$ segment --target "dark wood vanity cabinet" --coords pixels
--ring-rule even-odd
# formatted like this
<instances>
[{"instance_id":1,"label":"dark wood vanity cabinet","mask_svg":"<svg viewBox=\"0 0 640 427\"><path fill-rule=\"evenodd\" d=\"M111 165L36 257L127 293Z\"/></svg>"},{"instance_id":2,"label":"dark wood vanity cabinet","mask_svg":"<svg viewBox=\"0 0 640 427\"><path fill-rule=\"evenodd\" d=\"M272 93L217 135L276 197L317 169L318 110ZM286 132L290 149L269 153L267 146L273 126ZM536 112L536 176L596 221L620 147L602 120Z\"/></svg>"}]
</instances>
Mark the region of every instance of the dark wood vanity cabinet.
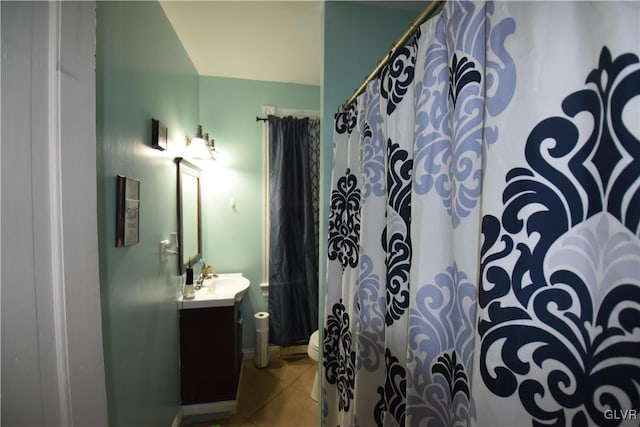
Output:
<instances>
[{"instance_id":1,"label":"dark wood vanity cabinet","mask_svg":"<svg viewBox=\"0 0 640 427\"><path fill-rule=\"evenodd\" d=\"M241 344L242 330L242 315L238 304L233 306L184 309L179 310L181 399L183 405L217 402L236 400L242 360Z\"/></svg>"}]
</instances>

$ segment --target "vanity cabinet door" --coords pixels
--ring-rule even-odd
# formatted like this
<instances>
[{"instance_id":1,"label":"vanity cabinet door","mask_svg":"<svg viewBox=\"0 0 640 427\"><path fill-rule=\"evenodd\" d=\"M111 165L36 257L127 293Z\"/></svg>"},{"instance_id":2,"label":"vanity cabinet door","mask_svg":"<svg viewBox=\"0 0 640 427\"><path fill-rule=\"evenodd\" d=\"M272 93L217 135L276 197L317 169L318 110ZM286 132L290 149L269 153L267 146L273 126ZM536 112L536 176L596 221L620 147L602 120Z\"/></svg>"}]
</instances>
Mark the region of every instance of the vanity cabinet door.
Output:
<instances>
[{"instance_id":1,"label":"vanity cabinet door","mask_svg":"<svg viewBox=\"0 0 640 427\"><path fill-rule=\"evenodd\" d=\"M238 383L238 340L237 327L238 315L236 307L225 307L186 309L180 310L180 357L181 395L182 405L235 400Z\"/></svg>"}]
</instances>

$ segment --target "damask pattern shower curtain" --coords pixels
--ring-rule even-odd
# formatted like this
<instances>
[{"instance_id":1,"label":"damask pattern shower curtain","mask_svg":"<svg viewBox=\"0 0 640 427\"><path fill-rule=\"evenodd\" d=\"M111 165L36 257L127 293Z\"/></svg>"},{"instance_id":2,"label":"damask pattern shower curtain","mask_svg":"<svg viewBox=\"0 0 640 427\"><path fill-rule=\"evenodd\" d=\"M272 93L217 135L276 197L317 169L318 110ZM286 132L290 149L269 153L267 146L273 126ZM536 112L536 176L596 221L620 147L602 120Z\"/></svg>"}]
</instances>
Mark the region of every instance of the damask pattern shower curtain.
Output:
<instances>
[{"instance_id":1,"label":"damask pattern shower curtain","mask_svg":"<svg viewBox=\"0 0 640 427\"><path fill-rule=\"evenodd\" d=\"M377 80L372 81L350 109L335 116L334 163L329 220L327 285L323 337L323 424L327 426L402 426L637 425L640 414L640 53L640 6L633 2L448 2L437 16L422 25L413 42L395 52Z\"/></svg>"}]
</instances>

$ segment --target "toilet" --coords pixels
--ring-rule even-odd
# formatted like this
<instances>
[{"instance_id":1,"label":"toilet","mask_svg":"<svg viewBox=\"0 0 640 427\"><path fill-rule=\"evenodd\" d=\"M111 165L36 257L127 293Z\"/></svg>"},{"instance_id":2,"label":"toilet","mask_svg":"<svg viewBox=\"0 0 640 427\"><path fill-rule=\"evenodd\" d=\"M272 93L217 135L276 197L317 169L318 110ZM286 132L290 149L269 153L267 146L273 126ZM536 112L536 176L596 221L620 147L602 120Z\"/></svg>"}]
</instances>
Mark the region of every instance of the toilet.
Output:
<instances>
[{"instance_id":1,"label":"toilet","mask_svg":"<svg viewBox=\"0 0 640 427\"><path fill-rule=\"evenodd\" d=\"M319 358L319 330L314 331L309 339L307 351L310 358L318 364ZM318 368L316 365L316 371L313 386L310 394L313 400L318 401L320 394L320 383L318 375Z\"/></svg>"}]
</instances>

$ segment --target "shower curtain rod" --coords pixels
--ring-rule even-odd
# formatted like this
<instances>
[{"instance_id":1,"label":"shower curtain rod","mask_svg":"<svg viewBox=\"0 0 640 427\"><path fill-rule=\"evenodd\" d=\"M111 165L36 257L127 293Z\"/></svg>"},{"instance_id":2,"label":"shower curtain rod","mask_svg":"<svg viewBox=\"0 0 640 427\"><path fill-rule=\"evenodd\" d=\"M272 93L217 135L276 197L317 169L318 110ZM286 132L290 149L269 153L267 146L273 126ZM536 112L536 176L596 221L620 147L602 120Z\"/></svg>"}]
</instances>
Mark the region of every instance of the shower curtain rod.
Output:
<instances>
[{"instance_id":1,"label":"shower curtain rod","mask_svg":"<svg viewBox=\"0 0 640 427\"><path fill-rule=\"evenodd\" d=\"M445 0L441 1L432 1L411 24L410 26L402 36L392 47L390 53L380 60L375 69L369 74L361 85L357 89L354 93L342 106L343 111L347 110L348 108L365 89L367 84L377 76L381 70L387 63L392 53L397 49L405 44L415 32L419 26L433 16L440 6L445 3Z\"/></svg>"}]
</instances>

